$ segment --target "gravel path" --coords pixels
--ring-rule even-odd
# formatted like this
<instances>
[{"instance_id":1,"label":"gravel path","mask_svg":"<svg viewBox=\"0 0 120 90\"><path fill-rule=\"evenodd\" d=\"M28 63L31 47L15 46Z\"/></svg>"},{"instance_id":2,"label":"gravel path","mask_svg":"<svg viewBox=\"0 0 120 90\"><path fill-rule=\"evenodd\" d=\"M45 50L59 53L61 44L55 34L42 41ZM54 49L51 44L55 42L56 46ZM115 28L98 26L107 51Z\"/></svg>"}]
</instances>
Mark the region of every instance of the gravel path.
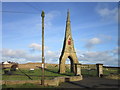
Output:
<instances>
[{"instance_id":1,"label":"gravel path","mask_svg":"<svg viewBox=\"0 0 120 90\"><path fill-rule=\"evenodd\" d=\"M59 87L62 88L118 88L119 87L120 89L120 82L118 86L118 80L107 79L103 78L93 77L84 77L83 80L79 81L69 82L62 83Z\"/></svg>"}]
</instances>

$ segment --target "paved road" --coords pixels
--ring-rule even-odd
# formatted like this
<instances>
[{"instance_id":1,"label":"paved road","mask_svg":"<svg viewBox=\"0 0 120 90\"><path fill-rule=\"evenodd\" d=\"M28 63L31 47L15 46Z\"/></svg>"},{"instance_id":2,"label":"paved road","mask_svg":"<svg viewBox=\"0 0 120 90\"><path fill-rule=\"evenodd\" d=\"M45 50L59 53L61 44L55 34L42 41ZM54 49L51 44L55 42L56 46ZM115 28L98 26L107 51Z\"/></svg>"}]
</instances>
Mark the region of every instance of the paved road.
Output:
<instances>
[{"instance_id":1,"label":"paved road","mask_svg":"<svg viewBox=\"0 0 120 90\"><path fill-rule=\"evenodd\" d=\"M118 86L118 80L114 80L102 78L94 77L84 77L83 80L79 81L71 82L66 82L61 84L60 87L63 88L116 88L120 87L120 82Z\"/></svg>"}]
</instances>

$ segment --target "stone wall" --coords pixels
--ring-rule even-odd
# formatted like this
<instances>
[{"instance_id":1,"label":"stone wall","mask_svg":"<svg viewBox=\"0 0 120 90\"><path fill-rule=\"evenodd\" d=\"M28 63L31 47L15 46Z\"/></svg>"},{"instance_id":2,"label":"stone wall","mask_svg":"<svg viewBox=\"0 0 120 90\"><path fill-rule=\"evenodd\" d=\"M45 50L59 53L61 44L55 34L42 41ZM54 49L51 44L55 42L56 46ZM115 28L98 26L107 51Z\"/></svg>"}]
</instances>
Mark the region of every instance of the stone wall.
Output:
<instances>
[{"instance_id":1,"label":"stone wall","mask_svg":"<svg viewBox=\"0 0 120 90\"><path fill-rule=\"evenodd\" d=\"M25 64L18 64L18 67L21 69L25 68L23 69L28 69L32 68L37 69L40 67L41 67L41 63L27 63ZM54 67L58 68L60 66L57 64L47 64L46 62L45 67L45 68L50 67ZM14 64L4 64L6 65L1 65L1 67L9 68ZM71 65L66 64L66 67L69 67Z\"/></svg>"},{"instance_id":2,"label":"stone wall","mask_svg":"<svg viewBox=\"0 0 120 90\"><path fill-rule=\"evenodd\" d=\"M39 80L20 80L22 81L18 80L2 80L2 83L0 80L0 84L12 85L19 84L23 84L27 83L38 84L42 82Z\"/></svg>"},{"instance_id":3,"label":"stone wall","mask_svg":"<svg viewBox=\"0 0 120 90\"><path fill-rule=\"evenodd\" d=\"M5 68L9 68L14 64L4 64L3 66L2 64L2 69L4 67Z\"/></svg>"},{"instance_id":4,"label":"stone wall","mask_svg":"<svg viewBox=\"0 0 120 90\"><path fill-rule=\"evenodd\" d=\"M23 69L28 69L32 68L37 69L40 67L41 67L41 63L28 63L26 64L20 64L19 63L18 68Z\"/></svg>"},{"instance_id":5,"label":"stone wall","mask_svg":"<svg viewBox=\"0 0 120 90\"><path fill-rule=\"evenodd\" d=\"M59 86L60 84L60 83L64 82L75 81L79 81L83 79L82 76L65 76L63 77L57 77L51 80L45 80L45 86ZM22 81L18 80L2 80L4 81L0 81L0 84L12 85L17 84L23 84L28 83L37 84L41 84L41 80L20 80Z\"/></svg>"},{"instance_id":6,"label":"stone wall","mask_svg":"<svg viewBox=\"0 0 120 90\"><path fill-rule=\"evenodd\" d=\"M41 67L41 63L28 63L24 64L18 64L18 67L22 69L24 68L25 69L30 69L31 68L38 69L38 67ZM82 69L86 69L91 68L92 69L96 69L96 64L82 64L81 67ZM59 66L59 64L50 64L46 63L45 66L45 68L50 67L54 67L58 68ZM7 64L2 66L5 67L9 68L13 65L11 64ZM70 70L70 64L66 64L66 68L69 68Z\"/></svg>"},{"instance_id":7,"label":"stone wall","mask_svg":"<svg viewBox=\"0 0 120 90\"><path fill-rule=\"evenodd\" d=\"M96 69L96 64L82 64L81 67L83 69L90 69L88 68L92 69Z\"/></svg>"}]
</instances>

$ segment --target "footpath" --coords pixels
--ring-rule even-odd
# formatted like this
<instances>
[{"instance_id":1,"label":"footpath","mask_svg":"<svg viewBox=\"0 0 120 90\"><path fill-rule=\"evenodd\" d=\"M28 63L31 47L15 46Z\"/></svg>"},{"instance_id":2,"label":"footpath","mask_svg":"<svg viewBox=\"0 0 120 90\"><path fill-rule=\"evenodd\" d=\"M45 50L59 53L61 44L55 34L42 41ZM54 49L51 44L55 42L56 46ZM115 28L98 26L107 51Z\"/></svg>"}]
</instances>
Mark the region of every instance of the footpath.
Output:
<instances>
[{"instance_id":1,"label":"footpath","mask_svg":"<svg viewBox=\"0 0 120 90\"><path fill-rule=\"evenodd\" d=\"M83 80L79 81L69 82L62 83L59 87L62 88L89 88L87 89L92 88L118 88L119 87L120 89L120 81L116 80L102 78L94 77L83 77Z\"/></svg>"}]
</instances>

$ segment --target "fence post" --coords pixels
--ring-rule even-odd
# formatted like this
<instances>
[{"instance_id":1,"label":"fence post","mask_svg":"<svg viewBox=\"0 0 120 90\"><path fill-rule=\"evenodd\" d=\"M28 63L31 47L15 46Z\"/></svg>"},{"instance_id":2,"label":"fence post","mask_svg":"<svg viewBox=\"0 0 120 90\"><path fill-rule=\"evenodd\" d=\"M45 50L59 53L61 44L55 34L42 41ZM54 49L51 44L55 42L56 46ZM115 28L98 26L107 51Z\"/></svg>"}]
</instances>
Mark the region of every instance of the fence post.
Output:
<instances>
[{"instance_id":1,"label":"fence post","mask_svg":"<svg viewBox=\"0 0 120 90\"><path fill-rule=\"evenodd\" d=\"M102 77L103 75L103 64L98 63L97 65L96 63L97 71L97 75L98 77Z\"/></svg>"}]
</instances>

